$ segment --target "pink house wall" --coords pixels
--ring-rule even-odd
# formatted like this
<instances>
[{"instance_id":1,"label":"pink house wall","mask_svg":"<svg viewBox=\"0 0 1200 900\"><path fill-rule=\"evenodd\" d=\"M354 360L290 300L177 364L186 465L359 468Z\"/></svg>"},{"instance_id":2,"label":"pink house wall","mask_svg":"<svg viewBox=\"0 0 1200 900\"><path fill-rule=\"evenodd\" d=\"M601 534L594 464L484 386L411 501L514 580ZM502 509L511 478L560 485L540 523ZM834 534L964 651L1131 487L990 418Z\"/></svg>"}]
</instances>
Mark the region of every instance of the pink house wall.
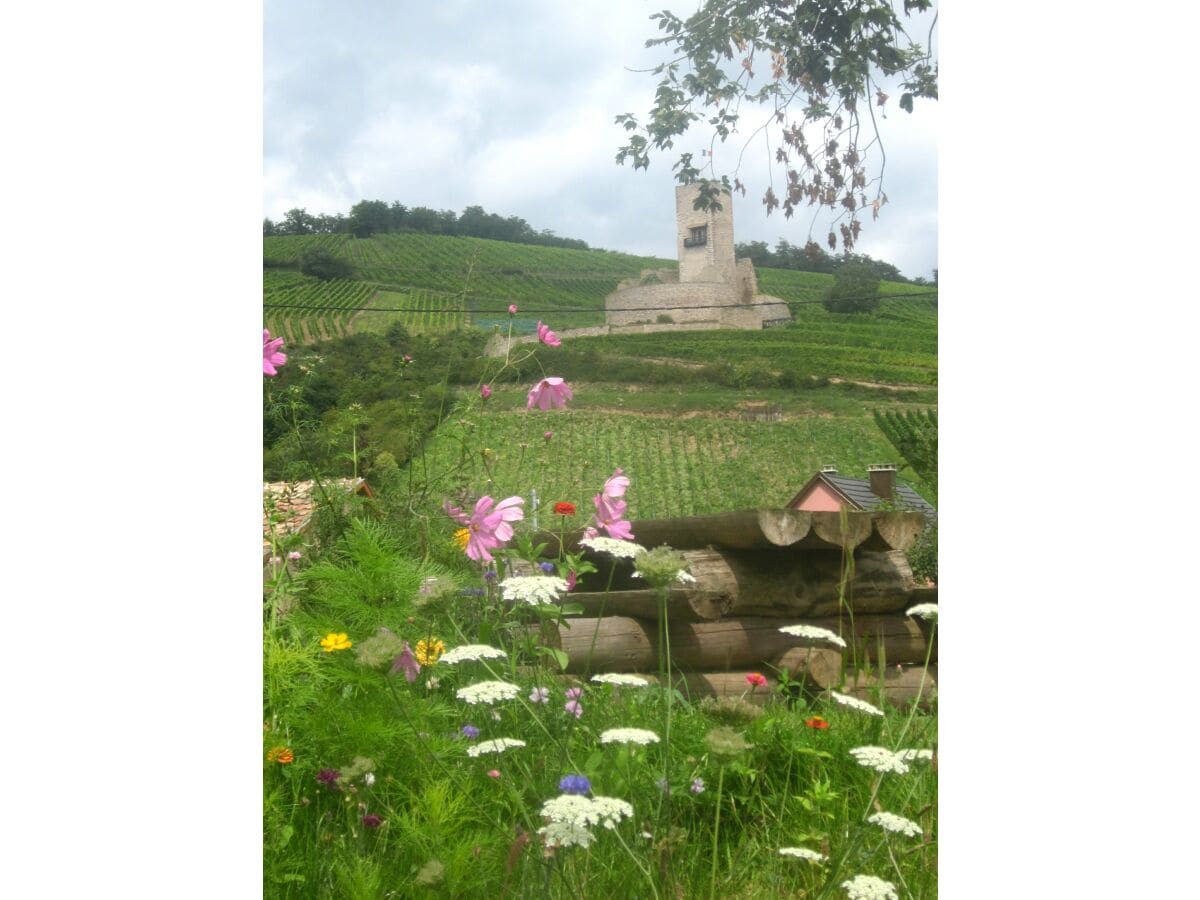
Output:
<instances>
[{"instance_id":1,"label":"pink house wall","mask_svg":"<svg viewBox=\"0 0 1200 900\"><path fill-rule=\"evenodd\" d=\"M838 511L842 508L841 499L825 485L818 483L803 497L792 508L808 511Z\"/></svg>"}]
</instances>

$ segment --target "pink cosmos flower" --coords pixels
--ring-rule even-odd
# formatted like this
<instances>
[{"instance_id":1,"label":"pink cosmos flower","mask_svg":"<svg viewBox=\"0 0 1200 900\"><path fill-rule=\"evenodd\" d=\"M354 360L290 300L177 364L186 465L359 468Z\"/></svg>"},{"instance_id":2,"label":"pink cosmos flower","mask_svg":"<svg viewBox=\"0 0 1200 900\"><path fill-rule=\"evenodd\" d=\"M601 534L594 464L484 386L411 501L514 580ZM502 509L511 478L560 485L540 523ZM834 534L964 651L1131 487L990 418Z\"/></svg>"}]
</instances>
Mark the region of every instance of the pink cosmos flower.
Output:
<instances>
[{"instance_id":1,"label":"pink cosmos flower","mask_svg":"<svg viewBox=\"0 0 1200 900\"><path fill-rule=\"evenodd\" d=\"M611 477L606 480L602 493L606 496L614 499L618 499L624 496L630 484L630 479L624 475L621 468L617 467Z\"/></svg>"},{"instance_id":2,"label":"pink cosmos flower","mask_svg":"<svg viewBox=\"0 0 1200 900\"><path fill-rule=\"evenodd\" d=\"M488 777L495 778L501 778L501 773L497 770L494 769L487 772Z\"/></svg>"},{"instance_id":3,"label":"pink cosmos flower","mask_svg":"<svg viewBox=\"0 0 1200 900\"><path fill-rule=\"evenodd\" d=\"M539 320L537 326L537 332L538 340L550 347L557 347L561 346L561 341L553 331Z\"/></svg>"},{"instance_id":4,"label":"pink cosmos flower","mask_svg":"<svg viewBox=\"0 0 1200 900\"><path fill-rule=\"evenodd\" d=\"M516 314L518 308L516 304L510 304L508 307L508 312L510 316Z\"/></svg>"},{"instance_id":5,"label":"pink cosmos flower","mask_svg":"<svg viewBox=\"0 0 1200 900\"><path fill-rule=\"evenodd\" d=\"M285 364L287 360L286 354L280 352L284 343L283 338L279 337L272 339L269 330L263 329L263 375L272 376L278 375L276 367Z\"/></svg>"},{"instance_id":6,"label":"pink cosmos flower","mask_svg":"<svg viewBox=\"0 0 1200 900\"><path fill-rule=\"evenodd\" d=\"M491 562L493 558L489 551L500 547L513 537L513 529L509 523L522 520L524 516L522 508L524 497L513 496L498 502L486 494L477 501L472 515L468 517L460 508L450 505L449 501L444 502L443 509L448 516L470 530L466 551L468 557L476 561Z\"/></svg>"},{"instance_id":7,"label":"pink cosmos flower","mask_svg":"<svg viewBox=\"0 0 1200 900\"><path fill-rule=\"evenodd\" d=\"M543 410L565 407L567 401L574 399L570 386L560 377L550 377L543 379L528 392L527 399L527 409L531 409L536 406Z\"/></svg>"},{"instance_id":8,"label":"pink cosmos flower","mask_svg":"<svg viewBox=\"0 0 1200 900\"><path fill-rule=\"evenodd\" d=\"M568 699L575 700L581 697L583 692L582 688L575 687L566 690L565 695Z\"/></svg>"},{"instance_id":9,"label":"pink cosmos flower","mask_svg":"<svg viewBox=\"0 0 1200 900\"><path fill-rule=\"evenodd\" d=\"M394 660L390 671L391 675L402 670L408 683L414 683L421 668L408 642L404 640L401 653Z\"/></svg>"},{"instance_id":10,"label":"pink cosmos flower","mask_svg":"<svg viewBox=\"0 0 1200 900\"><path fill-rule=\"evenodd\" d=\"M480 394L482 399L487 400L492 394L492 390L488 384L483 384L480 388Z\"/></svg>"},{"instance_id":11,"label":"pink cosmos flower","mask_svg":"<svg viewBox=\"0 0 1200 900\"><path fill-rule=\"evenodd\" d=\"M631 530L631 523L624 519L627 507L627 501L615 499L606 494L594 495L593 502L597 509L595 520L598 527L603 530L612 538L623 540L634 540L634 536Z\"/></svg>"}]
</instances>

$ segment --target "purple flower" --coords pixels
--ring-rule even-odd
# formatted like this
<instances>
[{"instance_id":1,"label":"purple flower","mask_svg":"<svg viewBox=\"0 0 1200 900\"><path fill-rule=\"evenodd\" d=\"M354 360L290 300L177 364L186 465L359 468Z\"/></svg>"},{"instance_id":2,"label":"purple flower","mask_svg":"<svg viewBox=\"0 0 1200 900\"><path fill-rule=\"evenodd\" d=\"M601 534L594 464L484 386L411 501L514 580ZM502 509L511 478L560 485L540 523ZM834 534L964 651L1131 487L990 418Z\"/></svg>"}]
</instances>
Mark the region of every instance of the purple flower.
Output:
<instances>
[{"instance_id":1,"label":"purple flower","mask_svg":"<svg viewBox=\"0 0 1200 900\"><path fill-rule=\"evenodd\" d=\"M263 333L263 374L268 377L277 375L277 367L286 363L288 357L281 351L284 342L282 337L272 338L269 331L264 328Z\"/></svg>"},{"instance_id":2,"label":"purple flower","mask_svg":"<svg viewBox=\"0 0 1200 900\"><path fill-rule=\"evenodd\" d=\"M329 785L335 784L340 777L340 772L335 769L321 769L316 776L318 783Z\"/></svg>"},{"instance_id":3,"label":"purple flower","mask_svg":"<svg viewBox=\"0 0 1200 900\"><path fill-rule=\"evenodd\" d=\"M489 569L484 572L484 578L489 581L495 580L497 576L496 571Z\"/></svg>"},{"instance_id":4,"label":"purple flower","mask_svg":"<svg viewBox=\"0 0 1200 900\"><path fill-rule=\"evenodd\" d=\"M567 702L564 706L565 711L572 714L577 718L581 717L583 713L583 708L578 700L572 699Z\"/></svg>"},{"instance_id":5,"label":"purple flower","mask_svg":"<svg viewBox=\"0 0 1200 900\"><path fill-rule=\"evenodd\" d=\"M586 795L591 788L589 779L585 775L570 774L562 778L559 783L559 790L566 794Z\"/></svg>"},{"instance_id":6,"label":"purple flower","mask_svg":"<svg viewBox=\"0 0 1200 900\"><path fill-rule=\"evenodd\" d=\"M699 794L705 791L705 786L702 778L697 777L692 780L689 790L694 794Z\"/></svg>"},{"instance_id":7,"label":"purple flower","mask_svg":"<svg viewBox=\"0 0 1200 900\"><path fill-rule=\"evenodd\" d=\"M549 574L555 572L556 568L554 564L547 561L539 564L539 567L544 573Z\"/></svg>"},{"instance_id":8,"label":"purple flower","mask_svg":"<svg viewBox=\"0 0 1200 900\"><path fill-rule=\"evenodd\" d=\"M480 388L480 395L482 399L487 400L492 394L492 390L488 384L483 384Z\"/></svg>"},{"instance_id":9,"label":"purple flower","mask_svg":"<svg viewBox=\"0 0 1200 900\"><path fill-rule=\"evenodd\" d=\"M562 377L550 377L541 379L527 394L527 409L538 408L544 410L560 408L565 406L568 401L574 398L570 387Z\"/></svg>"},{"instance_id":10,"label":"purple flower","mask_svg":"<svg viewBox=\"0 0 1200 900\"><path fill-rule=\"evenodd\" d=\"M287 556L288 559L294 561L301 559L302 555L301 551L290 551Z\"/></svg>"},{"instance_id":11,"label":"purple flower","mask_svg":"<svg viewBox=\"0 0 1200 900\"><path fill-rule=\"evenodd\" d=\"M582 696L583 690L581 687L573 687L565 691L565 696L569 699L575 700Z\"/></svg>"},{"instance_id":12,"label":"purple flower","mask_svg":"<svg viewBox=\"0 0 1200 900\"><path fill-rule=\"evenodd\" d=\"M553 331L539 320L537 326L537 332L538 340L550 347L560 347L561 341Z\"/></svg>"},{"instance_id":13,"label":"purple flower","mask_svg":"<svg viewBox=\"0 0 1200 900\"><path fill-rule=\"evenodd\" d=\"M395 658L389 674L394 674L402 669L409 684L414 683L421 668L408 642L404 641L401 653Z\"/></svg>"},{"instance_id":14,"label":"purple flower","mask_svg":"<svg viewBox=\"0 0 1200 900\"><path fill-rule=\"evenodd\" d=\"M461 729L462 734L470 740L474 740L478 738L480 734L480 730L476 727L470 724L466 724Z\"/></svg>"},{"instance_id":15,"label":"purple flower","mask_svg":"<svg viewBox=\"0 0 1200 900\"><path fill-rule=\"evenodd\" d=\"M364 827L375 829L381 826L383 822L382 818L380 816L372 814L367 814L362 816L361 820Z\"/></svg>"},{"instance_id":16,"label":"purple flower","mask_svg":"<svg viewBox=\"0 0 1200 900\"><path fill-rule=\"evenodd\" d=\"M545 687L535 687L531 692L529 696L529 701L532 703L548 703L549 697L549 688Z\"/></svg>"}]
</instances>

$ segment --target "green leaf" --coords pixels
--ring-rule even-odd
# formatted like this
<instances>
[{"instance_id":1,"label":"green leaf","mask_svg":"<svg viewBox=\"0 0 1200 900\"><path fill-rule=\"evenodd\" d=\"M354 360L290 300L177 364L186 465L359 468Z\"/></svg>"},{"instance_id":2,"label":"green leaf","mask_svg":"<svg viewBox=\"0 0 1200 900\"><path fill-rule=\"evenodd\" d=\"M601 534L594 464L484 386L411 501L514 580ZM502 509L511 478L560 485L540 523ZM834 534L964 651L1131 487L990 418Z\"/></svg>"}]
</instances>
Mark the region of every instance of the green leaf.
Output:
<instances>
[{"instance_id":1,"label":"green leaf","mask_svg":"<svg viewBox=\"0 0 1200 900\"><path fill-rule=\"evenodd\" d=\"M561 608L562 615L582 615L584 611L583 605L579 603L569 603L563 605Z\"/></svg>"},{"instance_id":2,"label":"green leaf","mask_svg":"<svg viewBox=\"0 0 1200 900\"><path fill-rule=\"evenodd\" d=\"M913 111L913 94L905 92L901 97L899 103L900 107L907 112L912 113Z\"/></svg>"},{"instance_id":3,"label":"green leaf","mask_svg":"<svg viewBox=\"0 0 1200 900\"><path fill-rule=\"evenodd\" d=\"M547 656L553 658L561 670L565 671L569 662L569 658L568 654L555 648L546 647L542 646L537 648L538 655Z\"/></svg>"}]
</instances>

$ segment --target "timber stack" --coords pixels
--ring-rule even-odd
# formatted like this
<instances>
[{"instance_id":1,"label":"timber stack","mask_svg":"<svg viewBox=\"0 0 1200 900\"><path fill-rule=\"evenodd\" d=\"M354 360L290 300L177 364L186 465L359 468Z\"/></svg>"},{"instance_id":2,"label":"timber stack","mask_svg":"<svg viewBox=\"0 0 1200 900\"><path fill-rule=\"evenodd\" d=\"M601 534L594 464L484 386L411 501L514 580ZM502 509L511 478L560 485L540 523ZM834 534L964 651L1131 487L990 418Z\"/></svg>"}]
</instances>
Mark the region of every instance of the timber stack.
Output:
<instances>
[{"instance_id":1,"label":"timber stack","mask_svg":"<svg viewBox=\"0 0 1200 900\"><path fill-rule=\"evenodd\" d=\"M904 553L926 525L919 512L810 512L791 509L756 509L700 517L633 521L636 542L648 549L665 544L681 552L695 581L670 587L667 602L668 633L674 681L693 696L744 696L752 702L764 703L781 676L809 691L833 689L873 702L880 697L897 702L936 696L936 640L931 623L905 614L916 603L936 603L936 588L916 584ZM612 583L608 591L572 591L563 601L583 606L583 614L557 630L557 646L568 655L567 673L585 677L599 673L634 673L649 677L658 672L659 605L656 592L634 577L632 559L614 559L580 545L581 531L562 535L567 552L584 552L600 571L587 579L592 585ZM846 647L780 632L780 626L805 625L826 629L843 638ZM535 537L548 557L558 557L560 535L543 531ZM767 685L751 689L746 676L753 671L766 675Z\"/></svg>"}]
</instances>

